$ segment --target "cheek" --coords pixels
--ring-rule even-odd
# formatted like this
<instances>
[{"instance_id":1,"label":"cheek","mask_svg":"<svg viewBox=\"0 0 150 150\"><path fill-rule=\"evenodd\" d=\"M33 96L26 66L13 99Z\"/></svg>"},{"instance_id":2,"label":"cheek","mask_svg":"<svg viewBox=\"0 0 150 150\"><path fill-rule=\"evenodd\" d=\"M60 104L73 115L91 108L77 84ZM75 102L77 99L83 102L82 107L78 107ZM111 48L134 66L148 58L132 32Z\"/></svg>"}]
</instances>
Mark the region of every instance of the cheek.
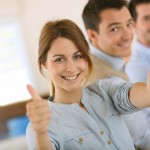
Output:
<instances>
[{"instance_id":1,"label":"cheek","mask_svg":"<svg viewBox=\"0 0 150 150\"><path fill-rule=\"evenodd\" d=\"M52 64L48 64L48 66L47 67L50 78L52 79L54 76L59 74L61 69L60 69L59 65Z\"/></svg>"},{"instance_id":2,"label":"cheek","mask_svg":"<svg viewBox=\"0 0 150 150\"><path fill-rule=\"evenodd\" d=\"M137 31L138 29L145 30L150 26L148 24L143 22L139 22L139 24L138 22L136 27Z\"/></svg>"},{"instance_id":3,"label":"cheek","mask_svg":"<svg viewBox=\"0 0 150 150\"><path fill-rule=\"evenodd\" d=\"M81 70L85 71L85 69L86 71L88 67L86 66L88 66L86 61L84 60L82 61L81 61L79 65Z\"/></svg>"},{"instance_id":4,"label":"cheek","mask_svg":"<svg viewBox=\"0 0 150 150\"><path fill-rule=\"evenodd\" d=\"M147 31L149 31L150 29L150 23L148 23L142 28L145 29Z\"/></svg>"},{"instance_id":5,"label":"cheek","mask_svg":"<svg viewBox=\"0 0 150 150\"><path fill-rule=\"evenodd\" d=\"M105 51L105 48L109 47L111 44L111 46L115 44L113 43L117 43L115 42L120 38L119 34L108 34L104 36L102 36L104 37L100 39L100 45Z\"/></svg>"}]
</instances>

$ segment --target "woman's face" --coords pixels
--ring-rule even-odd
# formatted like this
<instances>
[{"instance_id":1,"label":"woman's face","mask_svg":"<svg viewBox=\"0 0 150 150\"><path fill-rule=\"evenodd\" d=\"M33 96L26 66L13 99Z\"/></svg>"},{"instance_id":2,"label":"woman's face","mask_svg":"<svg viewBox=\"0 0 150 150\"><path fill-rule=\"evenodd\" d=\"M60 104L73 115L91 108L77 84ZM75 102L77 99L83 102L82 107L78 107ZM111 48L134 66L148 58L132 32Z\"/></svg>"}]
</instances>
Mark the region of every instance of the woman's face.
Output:
<instances>
[{"instance_id":1,"label":"woman's face","mask_svg":"<svg viewBox=\"0 0 150 150\"><path fill-rule=\"evenodd\" d=\"M50 49L48 53L47 60L45 65L48 70L49 75L51 79L54 84L55 88L55 92L62 90L66 91L71 92L80 88L82 83L85 78L87 71L88 68L87 63L83 57L82 53L79 50L74 43L70 40L66 38L65 38L60 37L55 40L54 40Z\"/></svg>"}]
</instances>

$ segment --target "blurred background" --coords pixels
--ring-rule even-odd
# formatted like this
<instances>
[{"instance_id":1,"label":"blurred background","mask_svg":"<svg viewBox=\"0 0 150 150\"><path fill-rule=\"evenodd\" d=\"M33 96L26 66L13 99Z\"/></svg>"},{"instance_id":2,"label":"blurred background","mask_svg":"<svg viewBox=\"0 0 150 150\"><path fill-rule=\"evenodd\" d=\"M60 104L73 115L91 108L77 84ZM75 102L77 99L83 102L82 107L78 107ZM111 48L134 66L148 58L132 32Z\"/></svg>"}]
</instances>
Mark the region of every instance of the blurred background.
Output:
<instances>
[{"instance_id":1,"label":"blurred background","mask_svg":"<svg viewBox=\"0 0 150 150\"><path fill-rule=\"evenodd\" d=\"M64 18L73 20L82 30L86 36L84 27L81 16L83 8L87 1L88 0L23 0L0 0L0 150L6 150L10 149L17 150L23 150L27 149L26 144L25 137L25 133L26 127L29 121L25 114L25 105L31 98L26 89L26 84L30 83L35 87L39 94L43 97L47 97L49 93L49 81L44 78L40 73L38 69L37 61L38 45L39 36L42 28L45 23L50 20L60 19L64 19Z\"/></svg>"}]
</instances>

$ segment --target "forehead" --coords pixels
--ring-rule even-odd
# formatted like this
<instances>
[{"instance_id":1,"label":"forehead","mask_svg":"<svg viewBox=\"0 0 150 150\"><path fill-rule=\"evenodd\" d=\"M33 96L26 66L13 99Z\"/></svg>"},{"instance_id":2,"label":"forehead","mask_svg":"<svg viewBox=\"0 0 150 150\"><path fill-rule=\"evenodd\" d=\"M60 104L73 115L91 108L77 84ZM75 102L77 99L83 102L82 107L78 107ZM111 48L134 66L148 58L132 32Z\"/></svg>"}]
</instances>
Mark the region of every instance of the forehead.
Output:
<instances>
[{"instance_id":1,"label":"forehead","mask_svg":"<svg viewBox=\"0 0 150 150\"><path fill-rule=\"evenodd\" d=\"M129 10L128 11L127 7L124 7L120 9L107 9L101 12L100 15L101 20L100 25L102 24L106 26L113 23L126 23L130 18L131 20L131 16Z\"/></svg>"},{"instance_id":2,"label":"forehead","mask_svg":"<svg viewBox=\"0 0 150 150\"><path fill-rule=\"evenodd\" d=\"M54 53L52 54L57 53L61 53L59 54L65 53L69 53L67 52L73 53L77 51L79 51L77 47L74 42L73 43L70 39L62 37L58 37L60 38L55 39L52 43L51 47L49 51L49 53Z\"/></svg>"},{"instance_id":3,"label":"forehead","mask_svg":"<svg viewBox=\"0 0 150 150\"><path fill-rule=\"evenodd\" d=\"M137 5L136 8L136 9L138 16L141 15L150 15L150 1L149 3L145 3Z\"/></svg>"}]
</instances>

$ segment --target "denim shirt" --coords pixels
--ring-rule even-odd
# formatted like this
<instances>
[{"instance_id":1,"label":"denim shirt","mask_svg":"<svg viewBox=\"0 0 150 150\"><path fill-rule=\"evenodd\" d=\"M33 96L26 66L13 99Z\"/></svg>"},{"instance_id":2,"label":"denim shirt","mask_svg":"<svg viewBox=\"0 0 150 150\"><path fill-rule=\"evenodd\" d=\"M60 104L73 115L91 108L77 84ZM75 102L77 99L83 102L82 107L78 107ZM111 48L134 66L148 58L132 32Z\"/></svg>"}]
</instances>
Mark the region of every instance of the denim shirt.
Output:
<instances>
[{"instance_id":1,"label":"denim shirt","mask_svg":"<svg viewBox=\"0 0 150 150\"><path fill-rule=\"evenodd\" d=\"M51 102L49 102L50 109L51 113L51 117L48 130L49 136L50 142L51 140L53 146L53 150L134 150L134 146L131 138L127 128L120 116L121 114L125 114L134 112L139 109L132 106L128 98L128 93L132 85L126 82L123 82L118 85L111 82L107 80L100 80L95 83L83 89L83 94L81 102L86 108L87 112L82 109L77 103L69 104L62 104ZM26 138L27 136L27 143L29 150L35 150L35 137L31 122L28 124Z\"/></svg>"}]
</instances>

